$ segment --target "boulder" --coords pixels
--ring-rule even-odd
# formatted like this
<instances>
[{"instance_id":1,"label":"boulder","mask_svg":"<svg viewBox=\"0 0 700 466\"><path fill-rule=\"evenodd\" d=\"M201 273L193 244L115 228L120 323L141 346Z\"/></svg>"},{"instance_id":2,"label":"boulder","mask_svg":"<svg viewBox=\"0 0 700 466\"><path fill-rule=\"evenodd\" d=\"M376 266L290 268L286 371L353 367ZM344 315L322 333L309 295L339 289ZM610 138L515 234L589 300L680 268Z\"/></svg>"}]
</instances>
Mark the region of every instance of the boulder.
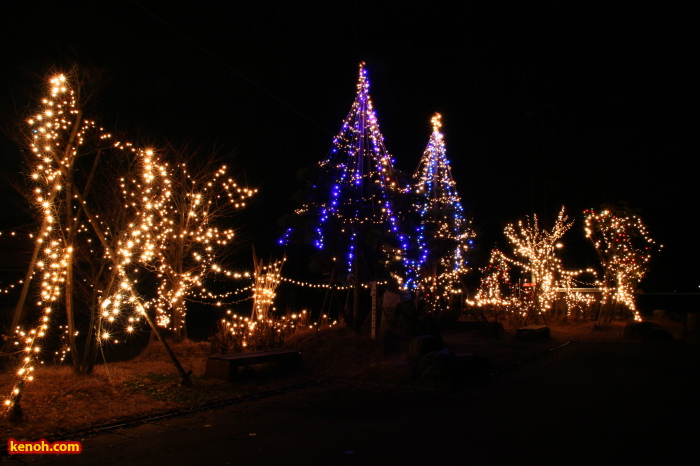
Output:
<instances>
[{"instance_id":1,"label":"boulder","mask_svg":"<svg viewBox=\"0 0 700 466\"><path fill-rule=\"evenodd\" d=\"M641 340L645 342L660 343L669 343L674 341L672 334L667 330L660 327L650 322L628 322L623 329L623 336L627 339L632 339Z\"/></svg>"},{"instance_id":2,"label":"boulder","mask_svg":"<svg viewBox=\"0 0 700 466\"><path fill-rule=\"evenodd\" d=\"M457 380L459 371L456 355L450 349L444 348L440 350L428 353L416 363L416 373L420 374L421 378L439 382L452 382Z\"/></svg>"},{"instance_id":3,"label":"boulder","mask_svg":"<svg viewBox=\"0 0 700 466\"><path fill-rule=\"evenodd\" d=\"M382 361L370 365L366 373L367 377L378 382L403 383L410 381L414 376L413 367L407 361Z\"/></svg>"},{"instance_id":4,"label":"boulder","mask_svg":"<svg viewBox=\"0 0 700 466\"><path fill-rule=\"evenodd\" d=\"M443 342L438 338L432 335L422 335L415 338L409 342L406 358L412 363L416 363L429 353L440 350L444 347Z\"/></svg>"}]
</instances>

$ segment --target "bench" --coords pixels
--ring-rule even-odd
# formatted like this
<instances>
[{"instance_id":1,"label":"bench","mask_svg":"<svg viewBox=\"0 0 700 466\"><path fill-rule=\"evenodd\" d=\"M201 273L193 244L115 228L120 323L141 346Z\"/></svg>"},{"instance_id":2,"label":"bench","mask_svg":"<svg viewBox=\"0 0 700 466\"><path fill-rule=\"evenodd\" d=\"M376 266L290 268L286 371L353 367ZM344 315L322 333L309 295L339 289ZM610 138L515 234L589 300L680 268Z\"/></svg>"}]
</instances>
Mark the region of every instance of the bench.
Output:
<instances>
[{"instance_id":1,"label":"bench","mask_svg":"<svg viewBox=\"0 0 700 466\"><path fill-rule=\"evenodd\" d=\"M226 381L237 380L239 366L249 366L257 364L270 363L275 363L293 366L298 366L301 362L301 354L298 350L284 349L278 349L274 350L221 355L209 356L207 360L205 374L206 376Z\"/></svg>"},{"instance_id":2,"label":"bench","mask_svg":"<svg viewBox=\"0 0 700 466\"><path fill-rule=\"evenodd\" d=\"M529 325L527 326L521 327L516 330L516 338L524 340L532 340L536 341L548 339L550 335L549 327L545 325Z\"/></svg>"}]
</instances>

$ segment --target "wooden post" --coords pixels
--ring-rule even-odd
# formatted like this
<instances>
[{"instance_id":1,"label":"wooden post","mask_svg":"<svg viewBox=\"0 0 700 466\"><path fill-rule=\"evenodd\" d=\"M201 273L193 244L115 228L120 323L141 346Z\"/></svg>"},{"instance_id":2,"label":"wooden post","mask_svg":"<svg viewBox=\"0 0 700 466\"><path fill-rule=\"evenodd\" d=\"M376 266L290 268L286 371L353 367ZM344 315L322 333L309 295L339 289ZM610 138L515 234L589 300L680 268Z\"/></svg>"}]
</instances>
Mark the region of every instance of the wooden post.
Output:
<instances>
[{"instance_id":1,"label":"wooden post","mask_svg":"<svg viewBox=\"0 0 700 466\"><path fill-rule=\"evenodd\" d=\"M371 336L373 340L376 340L377 326L377 281L372 281L371 284L371 297L372 301L371 316Z\"/></svg>"}]
</instances>

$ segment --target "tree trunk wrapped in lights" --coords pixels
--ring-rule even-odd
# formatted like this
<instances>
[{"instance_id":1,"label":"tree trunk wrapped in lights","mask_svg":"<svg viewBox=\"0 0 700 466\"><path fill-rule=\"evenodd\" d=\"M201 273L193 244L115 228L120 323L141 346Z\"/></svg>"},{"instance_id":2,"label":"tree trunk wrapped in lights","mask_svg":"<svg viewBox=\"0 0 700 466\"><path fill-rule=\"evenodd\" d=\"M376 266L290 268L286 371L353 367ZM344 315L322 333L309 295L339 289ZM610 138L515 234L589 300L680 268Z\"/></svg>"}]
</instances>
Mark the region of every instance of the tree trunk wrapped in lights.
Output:
<instances>
[{"instance_id":1,"label":"tree trunk wrapped in lights","mask_svg":"<svg viewBox=\"0 0 700 466\"><path fill-rule=\"evenodd\" d=\"M65 350L57 353L61 360L69 354L75 373L89 373L94 363L95 348L98 343L98 316L108 295L115 292L117 259L113 251L112 233L124 225L123 211L110 189L92 189L107 183L123 168L120 161L124 157L104 157L105 152L117 152L122 155L122 147L111 140L111 135L103 131L95 121L85 117L86 91L92 82L83 80L85 76L74 73L68 76L59 74L50 80L48 93L41 103L40 110L28 120L31 157L26 163L31 169L29 180L31 191L27 196L33 203L41 228L35 237L36 247L13 319L13 325L16 329L15 344L23 353L17 370L18 382L5 402L9 413L16 413L22 390L33 378L36 365L44 350L48 333L59 326L61 307L65 312L64 339L67 343ZM37 324L31 329L22 329L20 325L25 315L25 299L32 285L39 286L39 299L36 304L40 311ZM77 324L77 303L89 313L87 326ZM77 340L84 335L81 346Z\"/></svg>"}]
</instances>

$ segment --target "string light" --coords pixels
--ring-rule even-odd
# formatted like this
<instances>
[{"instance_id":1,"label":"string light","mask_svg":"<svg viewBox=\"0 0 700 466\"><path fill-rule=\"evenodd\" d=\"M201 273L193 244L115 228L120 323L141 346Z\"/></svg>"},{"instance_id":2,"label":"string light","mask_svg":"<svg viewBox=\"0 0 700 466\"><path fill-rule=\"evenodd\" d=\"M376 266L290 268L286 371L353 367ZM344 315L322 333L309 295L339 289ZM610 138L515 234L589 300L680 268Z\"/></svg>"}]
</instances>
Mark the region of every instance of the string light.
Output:
<instances>
[{"instance_id":1,"label":"string light","mask_svg":"<svg viewBox=\"0 0 700 466\"><path fill-rule=\"evenodd\" d=\"M234 352L240 352L246 350L266 350L280 346L286 337L297 331L307 329L314 329L318 330L325 327L332 327L338 324L336 320L331 321L327 314L322 314L318 322L311 322L309 313L305 310L295 313L288 312L281 316L270 315L266 318L255 317L251 318L235 314L229 308L226 312L225 317L220 320L219 331L216 337L223 350Z\"/></svg>"},{"instance_id":2,"label":"string light","mask_svg":"<svg viewBox=\"0 0 700 466\"><path fill-rule=\"evenodd\" d=\"M252 289L253 293L253 317L258 320L264 320L268 318L271 309L276 295L276 290L280 283L281 279L281 270L286 258L280 261L277 261L265 266L262 261L254 257L254 285Z\"/></svg>"}]
</instances>

